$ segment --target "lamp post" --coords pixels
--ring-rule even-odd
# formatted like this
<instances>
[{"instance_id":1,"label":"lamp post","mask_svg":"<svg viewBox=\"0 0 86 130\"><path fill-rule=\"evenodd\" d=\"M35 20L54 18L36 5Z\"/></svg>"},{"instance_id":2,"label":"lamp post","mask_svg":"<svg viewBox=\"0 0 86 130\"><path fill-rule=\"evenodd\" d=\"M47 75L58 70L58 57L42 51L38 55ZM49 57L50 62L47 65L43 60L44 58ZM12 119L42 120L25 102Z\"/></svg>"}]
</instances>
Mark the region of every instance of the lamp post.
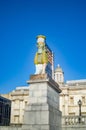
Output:
<instances>
[{"instance_id":1,"label":"lamp post","mask_svg":"<svg viewBox=\"0 0 86 130\"><path fill-rule=\"evenodd\" d=\"M81 123L81 109L82 101L79 99L78 103L79 107L79 123Z\"/></svg>"}]
</instances>

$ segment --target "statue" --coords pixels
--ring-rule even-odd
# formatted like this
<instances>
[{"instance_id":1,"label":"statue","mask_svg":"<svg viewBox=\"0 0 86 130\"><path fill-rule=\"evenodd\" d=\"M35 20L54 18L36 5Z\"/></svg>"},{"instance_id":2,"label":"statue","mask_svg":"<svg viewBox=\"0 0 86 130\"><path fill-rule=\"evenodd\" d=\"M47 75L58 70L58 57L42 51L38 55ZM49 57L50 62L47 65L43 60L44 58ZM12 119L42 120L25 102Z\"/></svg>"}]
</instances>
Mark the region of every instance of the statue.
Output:
<instances>
[{"instance_id":1,"label":"statue","mask_svg":"<svg viewBox=\"0 0 86 130\"><path fill-rule=\"evenodd\" d=\"M38 35L40 36L37 36L37 45L38 51L37 51L34 59L34 63L36 67L36 71L35 74L45 74L46 70L46 67L48 63L48 59L45 45L45 41L46 37L42 35Z\"/></svg>"}]
</instances>

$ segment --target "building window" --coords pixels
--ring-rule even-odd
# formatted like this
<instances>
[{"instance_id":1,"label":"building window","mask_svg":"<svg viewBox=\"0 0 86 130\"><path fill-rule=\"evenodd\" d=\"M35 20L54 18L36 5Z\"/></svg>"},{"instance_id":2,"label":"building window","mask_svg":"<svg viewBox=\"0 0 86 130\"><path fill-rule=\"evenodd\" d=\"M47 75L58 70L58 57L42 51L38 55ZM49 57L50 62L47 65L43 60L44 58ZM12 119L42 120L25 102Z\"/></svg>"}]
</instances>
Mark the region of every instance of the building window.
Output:
<instances>
[{"instance_id":1,"label":"building window","mask_svg":"<svg viewBox=\"0 0 86 130\"><path fill-rule=\"evenodd\" d=\"M70 116L75 116L75 113L69 113Z\"/></svg>"},{"instance_id":2,"label":"building window","mask_svg":"<svg viewBox=\"0 0 86 130\"><path fill-rule=\"evenodd\" d=\"M25 107L27 105L27 101L25 101Z\"/></svg>"},{"instance_id":3,"label":"building window","mask_svg":"<svg viewBox=\"0 0 86 130\"><path fill-rule=\"evenodd\" d=\"M4 104L0 102L0 113L2 113L3 105Z\"/></svg>"},{"instance_id":4,"label":"building window","mask_svg":"<svg viewBox=\"0 0 86 130\"><path fill-rule=\"evenodd\" d=\"M85 116L86 116L86 112L82 112L82 115Z\"/></svg>"},{"instance_id":5,"label":"building window","mask_svg":"<svg viewBox=\"0 0 86 130\"><path fill-rule=\"evenodd\" d=\"M60 83L62 80L62 75L60 73Z\"/></svg>"},{"instance_id":6,"label":"building window","mask_svg":"<svg viewBox=\"0 0 86 130\"><path fill-rule=\"evenodd\" d=\"M0 125L2 122L2 116L0 114Z\"/></svg>"},{"instance_id":7,"label":"building window","mask_svg":"<svg viewBox=\"0 0 86 130\"><path fill-rule=\"evenodd\" d=\"M82 96L82 104L85 104L85 96Z\"/></svg>"},{"instance_id":8,"label":"building window","mask_svg":"<svg viewBox=\"0 0 86 130\"><path fill-rule=\"evenodd\" d=\"M57 79L55 80L59 81L59 75L57 73Z\"/></svg>"},{"instance_id":9,"label":"building window","mask_svg":"<svg viewBox=\"0 0 86 130\"><path fill-rule=\"evenodd\" d=\"M73 105L74 103L74 97L70 97L70 104Z\"/></svg>"},{"instance_id":10,"label":"building window","mask_svg":"<svg viewBox=\"0 0 86 130\"><path fill-rule=\"evenodd\" d=\"M15 115L14 117L14 121L15 123L19 123L19 115Z\"/></svg>"}]
</instances>

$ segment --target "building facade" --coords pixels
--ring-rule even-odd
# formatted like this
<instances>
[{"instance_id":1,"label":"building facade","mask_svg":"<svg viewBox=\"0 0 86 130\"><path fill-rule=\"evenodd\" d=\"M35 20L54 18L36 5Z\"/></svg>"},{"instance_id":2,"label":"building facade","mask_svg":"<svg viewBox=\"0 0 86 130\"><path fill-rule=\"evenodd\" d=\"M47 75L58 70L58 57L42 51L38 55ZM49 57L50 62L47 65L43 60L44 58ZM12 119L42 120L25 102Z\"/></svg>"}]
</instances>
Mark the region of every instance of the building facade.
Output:
<instances>
[{"instance_id":1,"label":"building facade","mask_svg":"<svg viewBox=\"0 0 86 130\"><path fill-rule=\"evenodd\" d=\"M82 80L66 81L68 82L64 83L64 73L61 67L60 66L59 64L56 69L54 74L55 78L55 80L59 85L62 91L60 95L60 109L62 112L62 116L78 116L79 114L79 107L78 102L80 99L82 103L81 106L81 113L82 115L86 115L86 80ZM11 124L22 124L23 122L24 113L25 107L29 102L28 103L29 93L29 86L25 87L18 87L14 90L8 94L4 95L3 96L11 100L12 101L11 116Z\"/></svg>"},{"instance_id":2,"label":"building facade","mask_svg":"<svg viewBox=\"0 0 86 130\"><path fill-rule=\"evenodd\" d=\"M11 101L6 98L5 98L1 96L0 97L0 126L5 126L10 125L10 120L11 106Z\"/></svg>"},{"instance_id":3,"label":"building facade","mask_svg":"<svg viewBox=\"0 0 86 130\"><path fill-rule=\"evenodd\" d=\"M62 93L60 95L60 110L62 111L62 115L65 116L69 116L67 115L72 116L72 115L75 116L75 115L78 116L79 114L79 107L78 102L80 99L81 103L81 113L82 115L86 115L86 80L80 80L66 81L68 82L64 83L64 73L61 67L60 68L59 64L55 71L55 81L59 84L61 89L62 89Z\"/></svg>"},{"instance_id":4,"label":"building facade","mask_svg":"<svg viewBox=\"0 0 86 130\"><path fill-rule=\"evenodd\" d=\"M77 80L73 81L67 81L65 85L62 87L61 86L62 92L60 96L60 108L62 112L63 116L70 115L78 116L79 114L79 106L78 102L80 99L81 103L81 115L85 115L86 117L86 80Z\"/></svg>"},{"instance_id":5,"label":"building facade","mask_svg":"<svg viewBox=\"0 0 86 130\"><path fill-rule=\"evenodd\" d=\"M10 120L11 126L13 124L17 124L15 125L19 124L18 125L23 123L24 113L25 107L28 103L29 93L29 87L25 87L27 86L23 87L18 87L14 90L8 94L2 95L5 97L11 100L12 101L11 108L11 122Z\"/></svg>"}]
</instances>

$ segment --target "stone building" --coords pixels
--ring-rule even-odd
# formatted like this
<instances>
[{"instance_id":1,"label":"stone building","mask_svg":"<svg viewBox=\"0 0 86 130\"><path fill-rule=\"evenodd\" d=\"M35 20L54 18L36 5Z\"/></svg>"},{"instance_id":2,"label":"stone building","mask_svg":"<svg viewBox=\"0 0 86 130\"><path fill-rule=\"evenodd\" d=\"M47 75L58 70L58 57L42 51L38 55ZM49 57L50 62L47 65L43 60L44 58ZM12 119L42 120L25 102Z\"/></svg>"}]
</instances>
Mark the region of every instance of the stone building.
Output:
<instances>
[{"instance_id":1,"label":"stone building","mask_svg":"<svg viewBox=\"0 0 86 130\"><path fill-rule=\"evenodd\" d=\"M11 100L12 101L11 108L11 122L10 120L11 125L14 124L18 124L18 125L23 123L23 119L25 106L26 106L28 102L29 92L29 87L24 86L22 87L18 87L14 90L8 94L2 95L5 97Z\"/></svg>"},{"instance_id":2,"label":"stone building","mask_svg":"<svg viewBox=\"0 0 86 130\"><path fill-rule=\"evenodd\" d=\"M64 84L64 73L62 69L58 63L58 65L56 69L55 68L54 77L55 80L60 86Z\"/></svg>"},{"instance_id":3,"label":"stone building","mask_svg":"<svg viewBox=\"0 0 86 130\"><path fill-rule=\"evenodd\" d=\"M70 81L66 81L66 83L64 83L64 73L61 67L60 66L59 64L55 70L54 77L55 75L55 81L59 84L62 91L62 93L60 95L60 109L62 112L62 116L74 116L79 115L79 110L78 101L80 100L82 101L81 112L82 115L86 115L86 80L78 80ZM18 87L14 90L8 94L4 95L2 96L4 96L12 101L11 116L11 124L22 124L23 122L24 111L25 107L28 102L29 94L29 88L28 86L26 87Z\"/></svg>"},{"instance_id":4,"label":"stone building","mask_svg":"<svg viewBox=\"0 0 86 130\"><path fill-rule=\"evenodd\" d=\"M78 101L81 100L82 104L81 109L81 113L82 115L86 115L86 80L80 80L66 81L66 83L64 83L64 73L61 67L60 68L59 64L55 71L55 80L58 84L59 83L61 90L62 88L62 93L60 95L60 110L62 111L62 115L64 116L73 115L79 115L79 110Z\"/></svg>"},{"instance_id":5,"label":"stone building","mask_svg":"<svg viewBox=\"0 0 86 130\"><path fill-rule=\"evenodd\" d=\"M10 119L11 105L11 101L6 98L5 98L1 96L0 97L0 126L8 126L10 123Z\"/></svg>"},{"instance_id":6,"label":"stone building","mask_svg":"<svg viewBox=\"0 0 86 130\"><path fill-rule=\"evenodd\" d=\"M82 103L81 104L81 113L82 115L86 115L86 80L76 80L72 81L67 81L65 85L62 87L61 86L62 92L60 95L60 108L62 112L63 116L66 115L79 115L79 107L78 102L80 99Z\"/></svg>"}]
</instances>

